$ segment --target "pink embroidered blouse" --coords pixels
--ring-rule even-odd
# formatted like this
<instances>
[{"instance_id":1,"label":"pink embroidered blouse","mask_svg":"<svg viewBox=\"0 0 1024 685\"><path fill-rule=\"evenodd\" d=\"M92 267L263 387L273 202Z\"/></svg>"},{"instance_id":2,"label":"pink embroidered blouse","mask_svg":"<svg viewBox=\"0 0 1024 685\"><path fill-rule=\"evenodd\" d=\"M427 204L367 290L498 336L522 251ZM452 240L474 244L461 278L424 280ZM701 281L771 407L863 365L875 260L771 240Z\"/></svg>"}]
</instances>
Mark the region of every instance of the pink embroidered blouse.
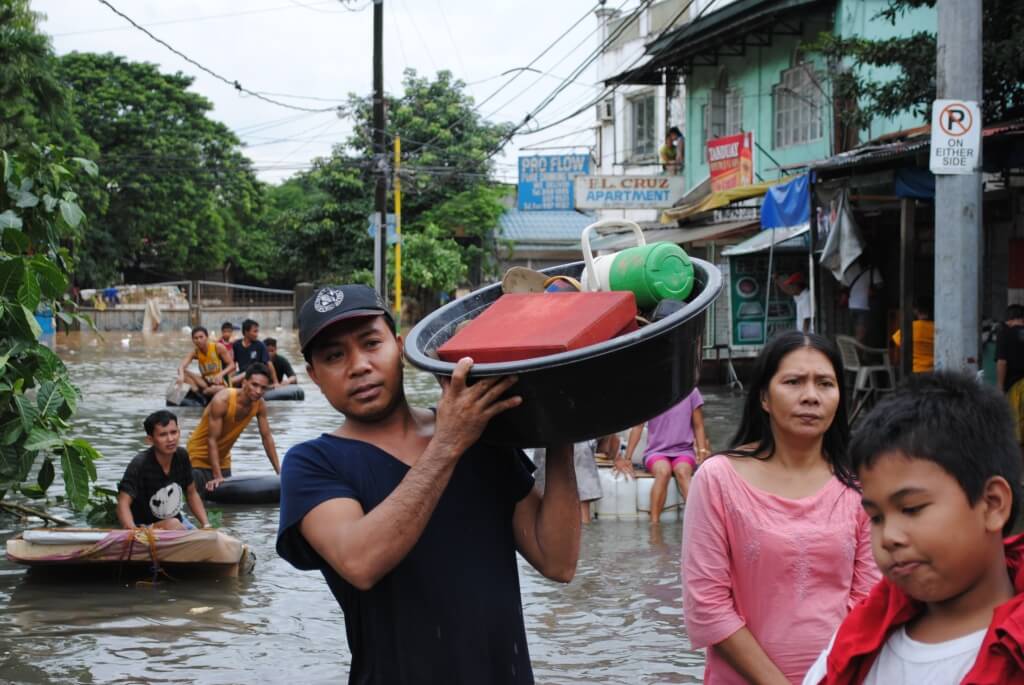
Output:
<instances>
[{"instance_id":1,"label":"pink embroidered blouse","mask_svg":"<svg viewBox=\"0 0 1024 685\"><path fill-rule=\"evenodd\" d=\"M817 494L793 501L752 487L736 471L727 456L717 456L704 462L694 477L686 504L682 549L683 614L690 642L696 648L711 647L746 626L767 654L791 681L799 684L849 610L864 597L881 577L871 552L870 523L861 506L859 493L844 486L834 477ZM745 681L713 650L708 648L705 681L707 685L741 684Z\"/></svg>"}]
</instances>

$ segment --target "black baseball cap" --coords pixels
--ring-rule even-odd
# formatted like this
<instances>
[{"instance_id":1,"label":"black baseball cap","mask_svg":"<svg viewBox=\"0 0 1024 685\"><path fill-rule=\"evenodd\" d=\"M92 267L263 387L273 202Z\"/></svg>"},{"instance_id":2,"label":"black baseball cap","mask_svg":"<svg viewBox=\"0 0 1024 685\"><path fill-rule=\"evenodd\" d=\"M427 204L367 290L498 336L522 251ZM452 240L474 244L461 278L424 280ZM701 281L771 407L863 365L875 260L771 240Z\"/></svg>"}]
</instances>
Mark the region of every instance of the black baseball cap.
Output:
<instances>
[{"instance_id":1,"label":"black baseball cap","mask_svg":"<svg viewBox=\"0 0 1024 685\"><path fill-rule=\"evenodd\" d=\"M362 284L325 286L319 289L304 303L299 313L298 321L300 350L304 352L315 337L331 324L348 318L383 315L394 330L393 318L385 305L374 289Z\"/></svg>"}]
</instances>

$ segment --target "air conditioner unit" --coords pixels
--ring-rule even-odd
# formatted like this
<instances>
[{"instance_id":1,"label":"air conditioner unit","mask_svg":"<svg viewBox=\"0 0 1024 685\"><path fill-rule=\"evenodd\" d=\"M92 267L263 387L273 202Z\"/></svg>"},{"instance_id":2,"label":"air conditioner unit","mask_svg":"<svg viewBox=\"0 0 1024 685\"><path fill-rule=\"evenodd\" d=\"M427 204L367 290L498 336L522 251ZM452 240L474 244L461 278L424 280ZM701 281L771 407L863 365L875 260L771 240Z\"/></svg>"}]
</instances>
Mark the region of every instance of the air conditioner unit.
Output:
<instances>
[{"instance_id":1,"label":"air conditioner unit","mask_svg":"<svg viewBox=\"0 0 1024 685\"><path fill-rule=\"evenodd\" d=\"M602 101L597 105L597 117L599 121L606 122L614 121L614 99L609 98Z\"/></svg>"}]
</instances>

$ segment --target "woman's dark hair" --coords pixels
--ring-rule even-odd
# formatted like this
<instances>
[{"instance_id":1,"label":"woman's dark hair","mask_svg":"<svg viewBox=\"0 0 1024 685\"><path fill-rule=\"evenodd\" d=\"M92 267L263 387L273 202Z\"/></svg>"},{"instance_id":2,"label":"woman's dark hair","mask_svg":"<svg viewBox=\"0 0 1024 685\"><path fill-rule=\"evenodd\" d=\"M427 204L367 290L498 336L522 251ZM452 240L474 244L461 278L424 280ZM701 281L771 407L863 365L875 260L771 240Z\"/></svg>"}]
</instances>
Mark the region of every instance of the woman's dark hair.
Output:
<instances>
[{"instance_id":1,"label":"woman's dark hair","mask_svg":"<svg viewBox=\"0 0 1024 685\"><path fill-rule=\"evenodd\" d=\"M820 335L793 330L781 333L771 339L756 360L739 427L726 454L734 456L768 459L774 454L775 442L768 414L761 405L762 397L767 391L772 377L776 374L783 359L792 352L806 347L820 352L828 358L836 376L839 392L839 401L834 419L826 431L823 440L823 450L835 476L844 484L850 487L857 487L855 475L850 470L846 459L850 433L847 417L844 371L840 354L834 343ZM752 449L740 449L740 445L755 444Z\"/></svg>"}]
</instances>

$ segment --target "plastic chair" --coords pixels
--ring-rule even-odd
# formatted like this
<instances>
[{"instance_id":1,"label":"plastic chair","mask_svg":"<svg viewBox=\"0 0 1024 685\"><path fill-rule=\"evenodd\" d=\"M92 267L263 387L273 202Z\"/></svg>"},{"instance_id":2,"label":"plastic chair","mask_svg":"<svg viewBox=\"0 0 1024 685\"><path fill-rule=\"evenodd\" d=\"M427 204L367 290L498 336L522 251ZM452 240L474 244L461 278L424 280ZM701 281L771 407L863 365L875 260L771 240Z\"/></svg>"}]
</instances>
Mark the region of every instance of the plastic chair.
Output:
<instances>
[{"instance_id":1,"label":"plastic chair","mask_svg":"<svg viewBox=\"0 0 1024 685\"><path fill-rule=\"evenodd\" d=\"M896 388L895 371L889 360L887 349L867 347L851 336L837 335L836 340L846 373L853 376L852 388L847 381L852 409L850 416L850 423L854 421L863 410L874 404L882 393L890 392ZM870 363L877 357L880 363Z\"/></svg>"}]
</instances>

